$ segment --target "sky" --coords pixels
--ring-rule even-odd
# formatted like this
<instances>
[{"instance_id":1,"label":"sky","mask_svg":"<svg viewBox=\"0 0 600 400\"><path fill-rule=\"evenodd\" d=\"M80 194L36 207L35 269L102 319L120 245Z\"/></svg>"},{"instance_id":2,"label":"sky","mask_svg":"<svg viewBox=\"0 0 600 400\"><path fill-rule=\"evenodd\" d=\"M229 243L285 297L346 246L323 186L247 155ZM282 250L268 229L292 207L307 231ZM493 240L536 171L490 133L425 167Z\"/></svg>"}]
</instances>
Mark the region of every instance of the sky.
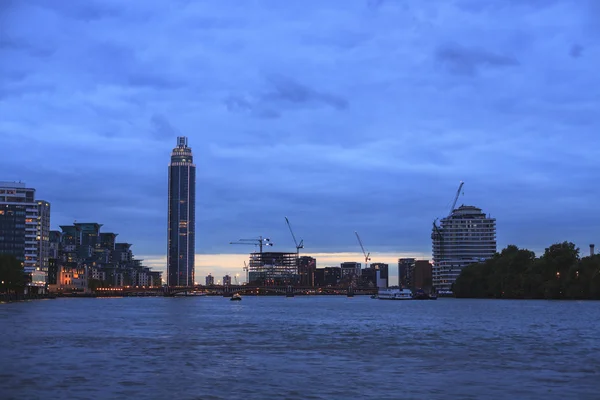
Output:
<instances>
[{"instance_id":1,"label":"sky","mask_svg":"<svg viewBox=\"0 0 600 400\"><path fill-rule=\"evenodd\" d=\"M261 235L275 242L274 251L294 251L294 244L284 220L287 215L298 238L304 240L303 254L317 255L318 267L363 259L354 231L358 231L373 260L394 263L400 256L430 257L432 220L448 214L460 181L466 182L457 204L475 205L497 219L498 250L510 244L540 252L553 243L570 240L585 251L596 239L600 221L597 198L600 88L600 2L593 0L371 0L139 1L2 0L0 6L0 181L23 181L52 205L51 227L78 222L102 222L104 232L114 232L152 266L164 269L166 249L168 161L177 136L188 136L197 167L197 276L241 273L245 250L228 242Z\"/></svg>"}]
</instances>

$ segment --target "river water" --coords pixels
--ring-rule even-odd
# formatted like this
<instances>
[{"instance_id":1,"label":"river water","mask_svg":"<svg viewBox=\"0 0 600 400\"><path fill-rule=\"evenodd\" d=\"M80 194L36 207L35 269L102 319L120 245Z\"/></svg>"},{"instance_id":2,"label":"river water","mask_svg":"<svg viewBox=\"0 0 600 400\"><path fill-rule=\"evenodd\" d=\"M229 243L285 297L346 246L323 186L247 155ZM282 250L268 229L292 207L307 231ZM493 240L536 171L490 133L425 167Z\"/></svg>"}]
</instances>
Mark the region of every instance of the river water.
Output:
<instances>
[{"instance_id":1,"label":"river water","mask_svg":"<svg viewBox=\"0 0 600 400\"><path fill-rule=\"evenodd\" d=\"M314 296L310 297L246 297L239 303L220 297L68 299L36 301L0 305L0 399L90 399L121 398L182 399L600 399L600 302L580 302L440 299L436 301L379 301L367 297Z\"/></svg>"}]
</instances>

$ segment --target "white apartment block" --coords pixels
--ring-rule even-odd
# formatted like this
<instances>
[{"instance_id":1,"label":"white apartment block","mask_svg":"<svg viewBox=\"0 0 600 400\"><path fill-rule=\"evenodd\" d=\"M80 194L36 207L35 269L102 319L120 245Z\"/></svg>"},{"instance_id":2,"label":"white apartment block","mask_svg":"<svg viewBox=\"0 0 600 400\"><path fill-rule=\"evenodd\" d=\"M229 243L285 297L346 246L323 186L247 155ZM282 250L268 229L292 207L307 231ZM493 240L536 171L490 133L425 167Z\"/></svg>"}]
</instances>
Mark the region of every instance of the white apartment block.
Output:
<instances>
[{"instance_id":1,"label":"white apartment block","mask_svg":"<svg viewBox=\"0 0 600 400\"><path fill-rule=\"evenodd\" d=\"M441 294L451 294L451 287L465 266L492 258L497 251L496 242L496 219L485 215L478 207L462 205L451 213L448 217L441 219L439 228L435 223L432 232L432 243L433 257L432 280L437 292Z\"/></svg>"}]
</instances>

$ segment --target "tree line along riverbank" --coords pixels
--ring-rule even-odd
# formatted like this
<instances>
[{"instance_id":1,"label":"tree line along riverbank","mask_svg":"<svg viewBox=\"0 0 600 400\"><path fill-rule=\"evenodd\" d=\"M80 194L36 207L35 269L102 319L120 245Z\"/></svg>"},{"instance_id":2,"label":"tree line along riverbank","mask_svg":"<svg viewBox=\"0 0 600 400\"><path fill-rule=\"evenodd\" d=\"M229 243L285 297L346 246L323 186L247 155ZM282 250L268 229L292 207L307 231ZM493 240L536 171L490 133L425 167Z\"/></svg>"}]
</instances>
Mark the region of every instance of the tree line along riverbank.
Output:
<instances>
[{"instance_id":1,"label":"tree line along riverbank","mask_svg":"<svg viewBox=\"0 0 600 400\"><path fill-rule=\"evenodd\" d=\"M497 298L520 299L589 299L600 300L600 255L592 255L585 257L580 257L579 250L572 242L554 244L547 248L542 256L537 258L532 251L512 245L508 246L492 258L480 263L473 264L464 268L454 284L453 291L457 298Z\"/></svg>"}]
</instances>

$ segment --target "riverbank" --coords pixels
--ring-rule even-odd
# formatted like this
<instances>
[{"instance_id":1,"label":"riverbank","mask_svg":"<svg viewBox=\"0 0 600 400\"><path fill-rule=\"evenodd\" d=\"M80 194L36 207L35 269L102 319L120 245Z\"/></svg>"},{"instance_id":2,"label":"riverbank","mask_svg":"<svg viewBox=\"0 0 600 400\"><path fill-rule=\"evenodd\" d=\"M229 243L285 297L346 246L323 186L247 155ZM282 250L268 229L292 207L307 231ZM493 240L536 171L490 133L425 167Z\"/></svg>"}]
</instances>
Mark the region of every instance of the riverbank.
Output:
<instances>
[{"instance_id":1,"label":"riverbank","mask_svg":"<svg viewBox=\"0 0 600 400\"><path fill-rule=\"evenodd\" d=\"M0 303L9 303L22 301L37 300L50 299L54 299L57 297L53 294L33 294L11 293L0 293Z\"/></svg>"}]
</instances>

